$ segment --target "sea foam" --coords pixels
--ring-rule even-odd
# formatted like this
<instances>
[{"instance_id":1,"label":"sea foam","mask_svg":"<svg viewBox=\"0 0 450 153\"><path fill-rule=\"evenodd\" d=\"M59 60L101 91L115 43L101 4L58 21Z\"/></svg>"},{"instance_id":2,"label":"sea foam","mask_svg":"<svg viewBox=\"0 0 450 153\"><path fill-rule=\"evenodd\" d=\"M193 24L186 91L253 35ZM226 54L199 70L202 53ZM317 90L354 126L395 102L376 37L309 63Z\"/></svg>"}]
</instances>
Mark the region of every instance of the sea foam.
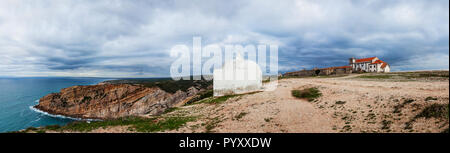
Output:
<instances>
[{"instance_id":1,"label":"sea foam","mask_svg":"<svg viewBox=\"0 0 450 153\"><path fill-rule=\"evenodd\" d=\"M102 121L99 119L89 119L77 118L61 115L57 115L48 113L44 111L38 109L34 107L35 106L37 106L35 105L34 106L30 106L29 107L31 110L36 112L39 113L52 117L59 118L68 119L80 121ZM39 100L36 101L39 102Z\"/></svg>"}]
</instances>

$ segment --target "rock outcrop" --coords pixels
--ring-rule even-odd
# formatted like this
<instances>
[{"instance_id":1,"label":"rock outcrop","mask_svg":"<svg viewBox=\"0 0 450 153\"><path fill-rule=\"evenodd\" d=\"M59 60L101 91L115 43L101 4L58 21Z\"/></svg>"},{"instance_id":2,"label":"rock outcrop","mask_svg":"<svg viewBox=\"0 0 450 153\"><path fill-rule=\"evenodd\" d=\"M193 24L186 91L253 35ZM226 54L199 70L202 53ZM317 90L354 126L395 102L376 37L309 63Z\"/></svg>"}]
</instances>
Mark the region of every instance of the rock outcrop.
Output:
<instances>
[{"instance_id":1,"label":"rock outcrop","mask_svg":"<svg viewBox=\"0 0 450 153\"><path fill-rule=\"evenodd\" d=\"M99 85L81 86L75 86L63 89L58 93L54 93L47 95L40 99L39 104L34 107L40 110L53 114L61 115L78 118L93 119L106 119L122 117L134 115L145 115L143 114L157 115L163 113L168 108L182 104L197 94L197 93L206 89L199 89L195 87L192 87L185 91L179 90L174 93L167 92L157 87L146 87L142 85L122 84L97 84Z\"/></svg>"}]
</instances>

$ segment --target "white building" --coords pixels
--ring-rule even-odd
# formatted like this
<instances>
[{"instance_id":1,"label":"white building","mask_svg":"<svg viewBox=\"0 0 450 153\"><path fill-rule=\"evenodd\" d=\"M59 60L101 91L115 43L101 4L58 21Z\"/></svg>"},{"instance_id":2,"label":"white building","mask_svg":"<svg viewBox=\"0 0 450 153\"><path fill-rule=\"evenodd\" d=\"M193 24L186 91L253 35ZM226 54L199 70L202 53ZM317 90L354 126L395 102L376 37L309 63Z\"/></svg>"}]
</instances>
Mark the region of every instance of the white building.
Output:
<instances>
[{"instance_id":1,"label":"white building","mask_svg":"<svg viewBox=\"0 0 450 153\"><path fill-rule=\"evenodd\" d=\"M227 95L247 93L249 92L258 91L262 89L262 72L258 64L252 61L245 60L238 54L235 60L228 61L223 65L221 69L215 69L213 73L213 80L214 96L222 96Z\"/></svg>"},{"instance_id":2,"label":"white building","mask_svg":"<svg viewBox=\"0 0 450 153\"><path fill-rule=\"evenodd\" d=\"M377 57L369 57L371 58L366 58L360 59L350 58L349 60L351 68L352 66L353 71L358 72L358 71L363 72L390 72L390 68L389 64L381 60Z\"/></svg>"}]
</instances>

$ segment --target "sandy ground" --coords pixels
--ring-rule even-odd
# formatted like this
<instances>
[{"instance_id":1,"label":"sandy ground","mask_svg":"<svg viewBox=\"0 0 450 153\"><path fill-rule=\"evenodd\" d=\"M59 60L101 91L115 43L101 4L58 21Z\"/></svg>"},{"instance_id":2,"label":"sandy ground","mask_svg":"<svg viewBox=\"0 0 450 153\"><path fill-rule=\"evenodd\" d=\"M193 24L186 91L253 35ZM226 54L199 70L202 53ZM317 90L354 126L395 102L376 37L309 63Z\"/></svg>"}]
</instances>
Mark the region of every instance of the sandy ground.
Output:
<instances>
[{"instance_id":1,"label":"sandy ground","mask_svg":"<svg viewBox=\"0 0 450 153\"><path fill-rule=\"evenodd\" d=\"M198 121L189 123L184 127L177 130L165 132L217 132L221 133L236 132L277 133L316 133L351 132L355 133L366 132L440 132L448 128L448 119L420 118L412 122L412 128L405 130L405 123L410 122L415 115L423 108L434 103L449 104L449 79L438 81L397 81L353 79L356 75L338 78L296 78L279 80L278 90L255 93L234 98L220 104L200 104L182 107L179 111L173 112L194 116L203 116ZM291 90L296 89L308 88L315 87L319 88L323 95L315 101L311 102L291 96ZM413 102L402 107L400 112L394 113L394 108L408 99L413 99ZM434 97L438 100L425 101L426 97ZM342 101L346 104L336 104L337 101ZM205 129L209 124L212 129Z\"/></svg>"}]
</instances>

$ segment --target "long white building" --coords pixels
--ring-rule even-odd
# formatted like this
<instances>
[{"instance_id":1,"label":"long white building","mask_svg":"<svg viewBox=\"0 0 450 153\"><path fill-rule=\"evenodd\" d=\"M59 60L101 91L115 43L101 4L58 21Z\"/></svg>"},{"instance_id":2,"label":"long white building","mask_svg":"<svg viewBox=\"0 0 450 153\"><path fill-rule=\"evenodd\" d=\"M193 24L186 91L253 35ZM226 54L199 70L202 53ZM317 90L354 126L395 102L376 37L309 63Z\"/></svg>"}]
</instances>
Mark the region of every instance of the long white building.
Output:
<instances>
[{"instance_id":1,"label":"long white building","mask_svg":"<svg viewBox=\"0 0 450 153\"><path fill-rule=\"evenodd\" d=\"M349 59L350 65L355 72L390 72L390 65L385 62L381 60L377 57L372 57L368 58L364 58L360 59L351 58Z\"/></svg>"}]
</instances>

